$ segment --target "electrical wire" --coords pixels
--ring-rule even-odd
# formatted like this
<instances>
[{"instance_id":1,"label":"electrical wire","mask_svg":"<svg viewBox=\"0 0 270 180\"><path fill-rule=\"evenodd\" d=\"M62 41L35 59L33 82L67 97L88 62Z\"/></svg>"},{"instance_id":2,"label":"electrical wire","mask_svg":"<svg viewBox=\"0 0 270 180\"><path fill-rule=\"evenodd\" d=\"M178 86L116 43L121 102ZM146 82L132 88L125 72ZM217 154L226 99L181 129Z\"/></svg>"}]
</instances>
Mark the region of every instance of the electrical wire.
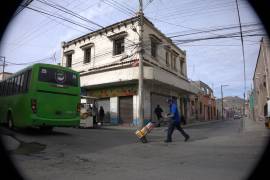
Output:
<instances>
[{"instance_id":1,"label":"electrical wire","mask_svg":"<svg viewBox=\"0 0 270 180\"><path fill-rule=\"evenodd\" d=\"M101 28L103 28L103 26L95 22L84 17L79 14L72 11L58 4L54 3L49 3L43 0L35 0L37 1L51 7L56 9L60 11L68 14L81 20L95 25Z\"/></svg>"}]
</instances>

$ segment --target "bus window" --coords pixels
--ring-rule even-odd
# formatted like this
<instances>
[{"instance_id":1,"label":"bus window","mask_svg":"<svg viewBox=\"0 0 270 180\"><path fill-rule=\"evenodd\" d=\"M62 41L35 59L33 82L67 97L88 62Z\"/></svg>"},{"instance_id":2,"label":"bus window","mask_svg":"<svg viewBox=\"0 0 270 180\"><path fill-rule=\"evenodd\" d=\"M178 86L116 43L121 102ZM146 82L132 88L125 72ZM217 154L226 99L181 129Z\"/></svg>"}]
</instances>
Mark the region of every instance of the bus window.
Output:
<instances>
[{"instance_id":1,"label":"bus window","mask_svg":"<svg viewBox=\"0 0 270 180\"><path fill-rule=\"evenodd\" d=\"M15 79L14 76L11 80L11 85L10 92L12 96L14 94L15 84Z\"/></svg>"},{"instance_id":2,"label":"bus window","mask_svg":"<svg viewBox=\"0 0 270 180\"><path fill-rule=\"evenodd\" d=\"M20 93L19 92L20 87L21 75L18 75L17 79L18 77L17 81L16 86L16 94Z\"/></svg>"},{"instance_id":3,"label":"bus window","mask_svg":"<svg viewBox=\"0 0 270 180\"><path fill-rule=\"evenodd\" d=\"M25 73L21 74L21 81L19 87L19 91L20 93L23 92L23 88L24 78L24 74Z\"/></svg>"},{"instance_id":4,"label":"bus window","mask_svg":"<svg viewBox=\"0 0 270 180\"><path fill-rule=\"evenodd\" d=\"M27 72L27 76L26 87L25 91L28 91L28 89L30 85L31 78L31 74L32 70L28 70Z\"/></svg>"},{"instance_id":5,"label":"bus window","mask_svg":"<svg viewBox=\"0 0 270 180\"><path fill-rule=\"evenodd\" d=\"M16 88L18 77L16 77L18 76L14 77L14 81L12 91L13 93L11 94L16 94L16 89L18 88Z\"/></svg>"},{"instance_id":6,"label":"bus window","mask_svg":"<svg viewBox=\"0 0 270 180\"><path fill-rule=\"evenodd\" d=\"M65 85L70 86L78 86L78 78L76 74L72 72L65 71L53 68L47 68L41 67L39 71L39 81L52 83Z\"/></svg>"}]
</instances>

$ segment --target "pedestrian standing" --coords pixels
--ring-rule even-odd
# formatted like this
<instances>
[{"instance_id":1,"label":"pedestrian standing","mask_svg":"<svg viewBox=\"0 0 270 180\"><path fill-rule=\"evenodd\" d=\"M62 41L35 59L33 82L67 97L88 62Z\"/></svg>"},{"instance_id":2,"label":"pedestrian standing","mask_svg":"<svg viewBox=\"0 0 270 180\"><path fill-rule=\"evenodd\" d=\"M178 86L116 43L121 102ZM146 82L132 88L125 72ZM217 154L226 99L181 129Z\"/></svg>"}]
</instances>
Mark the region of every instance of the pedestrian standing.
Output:
<instances>
[{"instance_id":1,"label":"pedestrian standing","mask_svg":"<svg viewBox=\"0 0 270 180\"><path fill-rule=\"evenodd\" d=\"M175 128L180 131L181 134L185 137L185 141L187 141L190 137L182 128L180 122L180 115L178 111L177 104L175 99L170 99L168 100L170 112L167 116L168 119L169 117L169 122L167 134L167 140L166 138L165 142L172 142L172 135Z\"/></svg>"},{"instance_id":2,"label":"pedestrian standing","mask_svg":"<svg viewBox=\"0 0 270 180\"><path fill-rule=\"evenodd\" d=\"M94 102L92 109L93 120L93 124L97 124L97 120L98 110L95 103Z\"/></svg>"},{"instance_id":3,"label":"pedestrian standing","mask_svg":"<svg viewBox=\"0 0 270 180\"><path fill-rule=\"evenodd\" d=\"M162 113L163 111L161 107L160 108L160 104L159 106L158 104L154 111L157 117L158 122L157 127L160 127L160 122L162 117Z\"/></svg>"},{"instance_id":4,"label":"pedestrian standing","mask_svg":"<svg viewBox=\"0 0 270 180\"><path fill-rule=\"evenodd\" d=\"M99 113L99 121L102 125L103 124L105 113L103 107L104 106L100 106Z\"/></svg>"}]
</instances>

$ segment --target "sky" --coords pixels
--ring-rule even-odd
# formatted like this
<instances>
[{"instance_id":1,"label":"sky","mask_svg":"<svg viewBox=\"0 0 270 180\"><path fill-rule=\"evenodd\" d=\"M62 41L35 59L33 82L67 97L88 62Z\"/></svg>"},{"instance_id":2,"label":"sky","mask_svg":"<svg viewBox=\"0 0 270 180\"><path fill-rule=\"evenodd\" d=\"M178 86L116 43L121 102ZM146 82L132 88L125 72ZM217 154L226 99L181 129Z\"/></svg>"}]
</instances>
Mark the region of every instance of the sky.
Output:
<instances>
[{"instance_id":1,"label":"sky","mask_svg":"<svg viewBox=\"0 0 270 180\"><path fill-rule=\"evenodd\" d=\"M191 80L200 80L208 84L214 91L214 95L219 98L221 94L220 89L221 85L229 85L223 88L223 92L224 96L236 96L243 97L244 89L244 65L242 55L242 49L240 37L225 38L219 39L198 40L210 37L221 36L229 36L228 33L239 33L239 25L235 0L180 0L144 0L144 14L159 30L169 37L174 36L173 41L177 43L178 47L186 51L188 78ZM57 0L34 0L29 7L43 11L50 12L50 14L65 17L73 20L89 28L86 28L46 15L37 12L30 9L25 9L15 16L6 31L0 47L0 56L5 56L7 63L6 71L11 72L15 72L36 61L55 64L60 62L61 46L61 42L80 36L100 28L99 26L81 20L44 4L43 2L55 3L73 11L101 26L106 26L123 20L132 17L138 9L138 0ZM244 45L246 69L246 80L247 90L251 89L254 70L259 50L261 35L266 34L263 30L261 23L249 4L244 0L238 0L241 20L245 33L252 34L258 34L258 36L244 36ZM212 31L221 28L227 28L227 30ZM195 39L198 41L187 42ZM199 33L203 30L208 32Z\"/></svg>"}]
</instances>

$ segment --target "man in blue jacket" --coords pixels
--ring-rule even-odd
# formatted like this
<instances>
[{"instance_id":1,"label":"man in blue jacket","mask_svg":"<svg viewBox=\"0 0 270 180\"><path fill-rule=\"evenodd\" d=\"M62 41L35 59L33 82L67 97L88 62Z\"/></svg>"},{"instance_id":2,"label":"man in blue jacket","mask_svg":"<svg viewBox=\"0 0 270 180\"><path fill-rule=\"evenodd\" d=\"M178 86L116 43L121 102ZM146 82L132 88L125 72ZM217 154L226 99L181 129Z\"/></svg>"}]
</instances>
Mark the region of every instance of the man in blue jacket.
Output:
<instances>
[{"instance_id":1,"label":"man in blue jacket","mask_svg":"<svg viewBox=\"0 0 270 180\"><path fill-rule=\"evenodd\" d=\"M167 135L167 140L166 138L165 142L172 142L172 136L174 129L175 128L180 131L181 134L185 137L185 141L187 141L189 139L189 135L183 130L180 124L180 115L178 111L177 104L175 99L169 99L168 101L170 108L170 114L167 115L167 118L171 118L169 119L169 123Z\"/></svg>"}]
</instances>

